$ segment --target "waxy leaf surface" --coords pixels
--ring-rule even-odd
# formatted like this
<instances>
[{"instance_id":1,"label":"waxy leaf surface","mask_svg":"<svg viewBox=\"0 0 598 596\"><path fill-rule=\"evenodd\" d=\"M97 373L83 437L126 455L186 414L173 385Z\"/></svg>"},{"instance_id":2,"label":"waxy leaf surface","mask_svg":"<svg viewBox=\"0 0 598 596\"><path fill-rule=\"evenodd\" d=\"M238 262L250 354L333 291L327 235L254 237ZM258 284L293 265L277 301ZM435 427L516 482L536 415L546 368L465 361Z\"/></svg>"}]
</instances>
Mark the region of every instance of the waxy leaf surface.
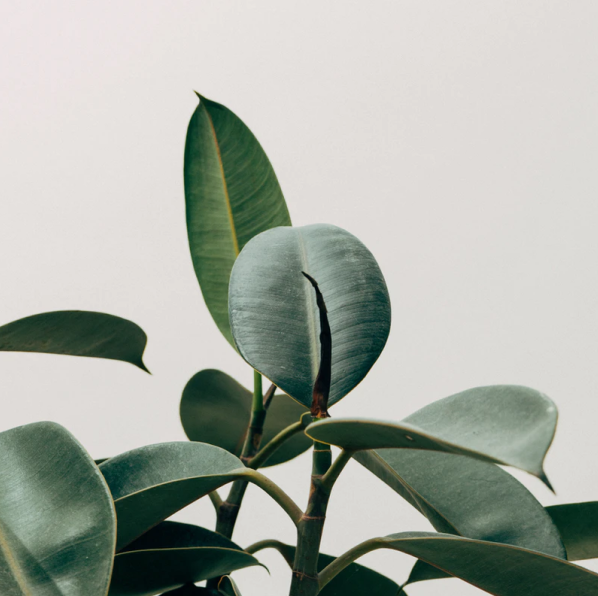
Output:
<instances>
[{"instance_id":1,"label":"waxy leaf surface","mask_svg":"<svg viewBox=\"0 0 598 596\"><path fill-rule=\"evenodd\" d=\"M240 460L221 448L201 443L174 442L147 446L133 450L109 459L100 466L113 495L118 519L117 551L121 550L136 538L177 511L223 485L237 478L245 469Z\"/></svg>"},{"instance_id":2,"label":"waxy leaf surface","mask_svg":"<svg viewBox=\"0 0 598 596\"><path fill-rule=\"evenodd\" d=\"M240 457L250 415L252 402L252 393L227 374L217 370L209 369L198 372L193 376L184 389L180 406L180 415L183 427L189 439L219 446ZM261 446L263 446L286 427L298 421L307 409L284 394L274 396L268 409ZM304 452L312 445L312 441L301 432L284 443L266 462L264 466L270 466L285 462Z\"/></svg>"},{"instance_id":3,"label":"waxy leaf surface","mask_svg":"<svg viewBox=\"0 0 598 596\"><path fill-rule=\"evenodd\" d=\"M450 535L421 532L408 532L367 541L367 548L362 549L360 555L380 548L397 550L418 558L495 596L545 596L552 593L561 596L598 596L598 575L564 560L514 546L459 537Z\"/></svg>"},{"instance_id":4,"label":"waxy leaf surface","mask_svg":"<svg viewBox=\"0 0 598 596\"><path fill-rule=\"evenodd\" d=\"M7 596L106 596L111 573L116 531L114 511L110 494L102 476L91 458L70 433L56 423L40 422L8 430L0 434L0 593Z\"/></svg>"},{"instance_id":5,"label":"waxy leaf surface","mask_svg":"<svg viewBox=\"0 0 598 596\"><path fill-rule=\"evenodd\" d=\"M224 106L200 96L200 102L191 119L187 133L184 162L184 174L187 228L192 261L207 306L218 327L228 341L234 346L229 323L228 308L228 287L231 270L237 256L248 241L257 234L274 227L291 225L288 209L274 171L263 149L253 134L237 116Z\"/></svg>"},{"instance_id":6,"label":"waxy leaf surface","mask_svg":"<svg viewBox=\"0 0 598 596\"><path fill-rule=\"evenodd\" d=\"M308 407L312 405L312 391L320 363L320 327L315 292L301 272L306 272L316 280L325 300L332 337L332 373L329 406L337 402L348 393L364 378L384 348L390 328L390 302L384 278L372 254L359 240L346 231L332 225L318 224L296 228L277 228L263 233L249 242L237 259L230 279L229 302L231 326L237 347L247 362L298 402Z\"/></svg>"},{"instance_id":7,"label":"waxy leaf surface","mask_svg":"<svg viewBox=\"0 0 598 596\"><path fill-rule=\"evenodd\" d=\"M29 352L101 358L127 362L147 371L142 359L147 341L146 333L137 325L125 319L108 314L84 311L55 311L31 316L0 326L0 351Z\"/></svg>"},{"instance_id":8,"label":"waxy leaf surface","mask_svg":"<svg viewBox=\"0 0 598 596\"><path fill-rule=\"evenodd\" d=\"M472 389L435 402L398 423L361 419L329 419L314 423L306 429L306 434L319 441L354 450L393 448L420 449L464 455L485 461L517 467L537 476L550 486L543 470L543 462L556 428L557 414L556 408L549 398L537 391L521 386L491 386Z\"/></svg>"},{"instance_id":9,"label":"waxy leaf surface","mask_svg":"<svg viewBox=\"0 0 598 596\"><path fill-rule=\"evenodd\" d=\"M226 596L241 596L241 593L238 587L234 581L230 576L223 576L218 585L218 591L222 594Z\"/></svg>"},{"instance_id":10,"label":"waxy leaf surface","mask_svg":"<svg viewBox=\"0 0 598 596\"><path fill-rule=\"evenodd\" d=\"M567 558L571 561L598 558L598 502L584 502L552 506L547 508L547 512L551 516L559 531L567 552Z\"/></svg>"},{"instance_id":11,"label":"waxy leaf surface","mask_svg":"<svg viewBox=\"0 0 598 596\"><path fill-rule=\"evenodd\" d=\"M172 589L253 565L259 565L258 561L231 541L217 533L195 526L173 522L163 522L129 545L126 550L116 555L112 580L110 587L110 596L151 596Z\"/></svg>"}]
</instances>

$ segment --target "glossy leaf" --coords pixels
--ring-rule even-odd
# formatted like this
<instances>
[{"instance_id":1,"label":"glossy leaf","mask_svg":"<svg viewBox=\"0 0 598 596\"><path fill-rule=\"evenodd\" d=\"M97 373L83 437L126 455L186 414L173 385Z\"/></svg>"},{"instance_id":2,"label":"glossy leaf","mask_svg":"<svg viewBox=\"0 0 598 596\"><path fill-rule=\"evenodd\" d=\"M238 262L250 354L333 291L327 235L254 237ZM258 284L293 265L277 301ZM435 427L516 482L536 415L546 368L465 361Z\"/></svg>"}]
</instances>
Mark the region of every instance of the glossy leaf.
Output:
<instances>
[{"instance_id":1,"label":"glossy leaf","mask_svg":"<svg viewBox=\"0 0 598 596\"><path fill-rule=\"evenodd\" d=\"M547 508L548 513L558 528L567 552L567 558L571 561L598 558L598 502L585 502L552 506Z\"/></svg>"},{"instance_id":2,"label":"glossy leaf","mask_svg":"<svg viewBox=\"0 0 598 596\"><path fill-rule=\"evenodd\" d=\"M172 589L253 565L259 565L258 561L231 541L216 533L196 526L171 522L163 522L136 540L124 551L116 555L112 580L110 587L110 596L150 596Z\"/></svg>"},{"instance_id":3,"label":"glossy leaf","mask_svg":"<svg viewBox=\"0 0 598 596\"><path fill-rule=\"evenodd\" d=\"M230 576L223 576L218 585L218 591L225 596L241 596L240 590L234 581Z\"/></svg>"},{"instance_id":4,"label":"glossy leaf","mask_svg":"<svg viewBox=\"0 0 598 596\"><path fill-rule=\"evenodd\" d=\"M91 458L70 433L56 423L40 422L16 428L0 433L0 525L2 529L0 540L0 590L3 596L105 596L110 578L115 540L115 517L110 494L102 476Z\"/></svg>"},{"instance_id":5,"label":"glossy leaf","mask_svg":"<svg viewBox=\"0 0 598 596\"><path fill-rule=\"evenodd\" d=\"M557 412L553 402L543 394L529 388L516 386L492 386L472 389L435 402L398 423L387 422L365 419L330 419L316 422L306 429L306 434L319 441L354 450L393 448L421 449L464 455L486 461L517 467L537 476L550 486L543 470L543 462L556 428Z\"/></svg>"},{"instance_id":6,"label":"glossy leaf","mask_svg":"<svg viewBox=\"0 0 598 596\"><path fill-rule=\"evenodd\" d=\"M0 351L29 352L101 358L127 362L147 371L142 359L147 341L146 333L137 325L125 319L108 314L84 311L55 311L31 316L0 326Z\"/></svg>"},{"instance_id":7,"label":"glossy leaf","mask_svg":"<svg viewBox=\"0 0 598 596\"><path fill-rule=\"evenodd\" d=\"M111 458L100 466L114 499L118 521L117 552L158 523L189 504L236 478L244 467L241 461L226 451L215 446L199 443L173 442L142 447Z\"/></svg>"},{"instance_id":8,"label":"glossy leaf","mask_svg":"<svg viewBox=\"0 0 598 596\"><path fill-rule=\"evenodd\" d=\"M552 593L561 596L598 596L598 575L559 558L509 545L470 539L451 535L421 532L408 532L370 540L352 550L352 559L378 549L392 549L414 556L451 574L495 596L545 596Z\"/></svg>"},{"instance_id":9,"label":"glossy leaf","mask_svg":"<svg viewBox=\"0 0 598 596\"><path fill-rule=\"evenodd\" d=\"M200 102L191 119L187 133L184 162L184 175L188 237L194 268L207 306L220 331L234 347L228 316L228 286L232 266L239 252L252 237L270 228L291 225L288 210L274 171L263 149L253 134L239 118L224 106L200 96Z\"/></svg>"},{"instance_id":10,"label":"glossy leaf","mask_svg":"<svg viewBox=\"0 0 598 596\"><path fill-rule=\"evenodd\" d=\"M209 369L196 373L187 384L183 392L180 408L180 415L183 427L188 438L193 441L199 441L219 446L240 457L250 415L252 402L252 393L227 374L217 370ZM275 395L269 407L261 444L264 445L283 429L296 422L307 409L284 394ZM301 432L284 443L267 461L265 466L270 466L285 462L304 452L312 445L312 441Z\"/></svg>"},{"instance_id":11,"label":"glossy leaf","mask_svg":"<svg viewBox=\"0 0 598 596\"><path fill-rule=\"evenodd\" d=\"M368 567L352 562L337 575L319 592L318 596L375 596L397 596L399 587L395 582ZM267 547L276 548L284 558L292 570L296 548L276 541L271 541ZM336 557L320 553L318 560L318 572L322 570L334 561Z\"/></svg>"},{"instance_id":12,"label":"glossy leaf","mask_svg":"<svg viewBox=\"0 0 598 596\"><path fill-rule=\"evenodd\" d=\"M112 493L118 518L117 551L121 550L139 536L179 510L227 483L240 478L259 486L281 505L294 522L298 522L302 511L270 480L256 471L245 467L239 459L221 448L203 443L187 442L173 442L147 446L110 458L100 466Z\"/></svg>"},{"instance_id":13,"label":"glossy leaf","mask_svg":"<svg viewBox=\"0 0 598 596\"><path fill-rule=\"evenodd\" d=\"M337 402L348 393L364 378L384 348L390 328L390 302L384 278L372 254L359 240L346 231L331 225L320 224L296 228L279 228L265 232L249 242L237 259L230 277L229 304L232 331L239 351L248 363L301 404L311 407L313 386L320 366L319 317L314 290L301 272L306 272L316 280L326 303L332 335L332 376L329 406Z\"/></svg>"}]
</instances>

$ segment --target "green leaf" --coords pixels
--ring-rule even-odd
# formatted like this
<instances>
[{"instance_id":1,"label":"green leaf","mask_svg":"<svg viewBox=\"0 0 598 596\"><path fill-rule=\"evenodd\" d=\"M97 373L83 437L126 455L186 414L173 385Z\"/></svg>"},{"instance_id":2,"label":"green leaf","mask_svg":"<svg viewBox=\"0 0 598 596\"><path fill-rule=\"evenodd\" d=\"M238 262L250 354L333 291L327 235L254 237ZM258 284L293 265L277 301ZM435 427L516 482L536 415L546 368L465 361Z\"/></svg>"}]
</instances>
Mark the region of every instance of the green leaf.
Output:
<instances>
[{"instance_id":1,"label":"green leaf","mask_svg":"<svg viewBox=\"0 0 598 596\"><path fill-rule=\"evenodd\" d=\"M471 389L435 402L398 423L361 419L331 419L315 422L304 431L315 440L352 450L399 448L438 451L469 456L486 461L520 468L540 478L550 487L543 469L543 462L556 428L557 411L552 401L540 392L521 386L492 386Z\"/></svg>"},{"instance_id":2,"label":"green leaf","mask_svg":"<svg viewBox=\"0 0 598 596\"><path fill-rule=\"evenodd\" d=\"M544 596L551 594L562 596L589 596L598 594L598 575L592 572L555 557L509 545L470 539L451 535L420 532L408 532L370 540L356 547L347 553L349 561L377 549L390 549L400 551L418 558L447 572L495 596Z\"/></svg>"},{"instance_id":3,"label":"green leaf","mask_svg":"<svg viewBox=\"0 0 598 596\"><path fill-rule=\"evenodd\" d=\"M227 374L217 370L209 369L196 373L187 384L183 392L180 408L181 421L188 439L219 446L240 457L250 415L252 403L252 393ZM283 429L299 420L301 416L307 409L284 394L275 395L268 409L262 442L263 446ZM272 466L292 459L305 451L312 445L312 441L301 432L284 443L266 462L264 466Z\"/></svg>"},{"instance_id":4,"label":"green leaf","mask_svg":"<svg viewBox=\"0 0 598 596\"><path fill-rule=\"evenodd\" d=\"M226 451L215 446L199 443L173 442L142 447L111 458L99 466L106 479L115 503L118 522L117 541L117 552L142 534L177 511L223 485L237 478L244 468L241 461Z\"/></svg>"},{"instance_id":5,"label":"green leaf","mask_svg":"<svg viewBox=\"0 0 598 596\"><path fill-rule=\"evenodd\" d=\"M544 508L522 484L498 466L467 457L438 452L401 449L385 449L373 452L360 452L354 455L357 460L405 498L428 519L437 531L478 539L505 543L543 552L564 559L566 555L558 530Z\"/></svg>"},{"instance_id":6,"label":"green leaf","mask_svg":"<svg viewBox=\"0 0 598 596\"><path fill-rule=\"evenodd\" d=\"M114 499L118 522L116 551L121 550L135 539L172 514L223 485L241 478L259 486L281 505L294 522L298 523L302 511L272 481L254 470L244 467L240 460L221 448L203 443L189 442L174 442L147 446L133 450L109 459L100 466Z\"/></svg>"},{"instance_id":7,"label":"green leaf","mask_svg":"<svg viewBox=\"0 0 598 596\"><path fill-rule=\"evenodd\" d=\"M586 502L547 507L547 511L558 528L566 549L568 560L584 560L598 558L598 502Z\"/></svg>"},{"instance_id":8,"label":"green leaf","mask_svg":"<svg viewBox=\"0 0 598 596\"><path fill-rule=\"evenodd\" d=\"M261 564L253 556L247 553L231 541L216 533L196 526L171 522L163 522L136 540L124 551L116 555L109 596L150 596L188 584L215 577L238 569Z\"/></svg>"},{"instance_id":9,"label":"green leaf","mask_svg":"<svg viewBox=\"0 0 598 596\"><path fill-rule=\"evenodd\" d=\"M234 581L230 576L223 576L218 585L218 591L222 594L226 596L241 596L240 591Z\"/></svg>"},{"instance_id":10,"label":"green leaf","mask_svg":"<svg viewBox=\"0 0 598 596\"><path fill-rule=\"evenodd\" d=\"M384 278L372 254L356 237L332 225L319 224L296 228L278 228L261 234L249 242L235 263L230 280L229 305L232 331L239 351L248 363L301 404L311 407L312 391L320 363L319 318L315 293L302 271L306 272L316 280L326 303L332 335L332 376L329 406L337 402L354 388L366 375L384 348L390 328L390 302Z\"/></svg>"},{"instance_id":11,"label":"green leaf","mask_svg":"<svg viewBox=\"0 0 598 596\"><path fill-rule=\"evenodd\" d=\"M351 563L337 575L319 592L317 596L362 596L366 594L370 596L397 596L399 587L395 582L373 570L362 565ZM274 540L268 540L263 542L260 548L275 548L283 557L292 570L296 548ZM318 573L326 567L337 558L320 552L318 560Z\"/></svg>"},{"instance_id":12,"label":"green leaf","mask_svg":"<svg viewBox=\"0 0 598 596\"><path fill-rule=\"evenodd\" d=\"M106 596L110 578L115 541L115 516L110 495L103 478L91 458L71 434L58 424L47 422L40 422L16 428L0 433L0 528L0 583L2 596Z\"/></svg>"},{"instance_id":13,"label":"green leaf","mask_svg":"<svg viewBox=\"0 0 598 596\"><path fill-rule=\"evenodd\" d=\"M128 320L108 314L84 311L55 311L31 316L0 326L0 351L29 352L91 357L118 360L130 363L148 372L142 360L148 337L140 327Z\"/></svg>"},{"instance_id":14,"label":"green leaf","mask_svg":"<svg viewBox=\"0 0 598 596\"><path fill-rule=\"evenodd\" d=\"M191 119L187 133L184 162L184 175L188 237L194 268L207 306L218 327L228 341L234 346L229 323L228 308L228 287L231 270L238 254L251 238L268 229L279 226L290 226L291 222L287 207L273 168L257 139L242 121L226 107L200 96L200 102Z\"/></svg>"}]
</instances>

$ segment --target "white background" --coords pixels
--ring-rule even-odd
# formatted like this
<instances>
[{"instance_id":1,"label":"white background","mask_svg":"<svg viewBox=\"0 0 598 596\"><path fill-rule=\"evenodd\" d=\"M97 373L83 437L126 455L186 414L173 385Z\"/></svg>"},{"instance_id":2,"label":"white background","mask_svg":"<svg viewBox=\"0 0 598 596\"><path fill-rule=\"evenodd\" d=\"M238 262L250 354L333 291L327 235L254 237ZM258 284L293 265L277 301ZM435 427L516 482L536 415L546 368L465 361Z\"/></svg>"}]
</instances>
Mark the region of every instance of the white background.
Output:
<instances>
[{"instance_id":1,"label":"white background","mask_svg":"<svg viewBox=\"0 0 598 596\"><path fill-rule=\"evenodd\" d=\"M556 499L536 480L517 474L544 504L598 499L596 422L598 418L598 234L598 115L598 4L593 1L306 1L234 1L4 2L0 8L0 131L0 324L41 311L84 308L117 314L139 323L150 336L145 359L153 377L123 363L42 355L0 354L1 429L43 419L56 420L71 430L96 458L150 443L185 439L178 420L178 399L187 380L200 368L219 368L249 385L252 373L219 334L206 309L192 269L185 230L182 162L186 125L197 103L193 89L230 107L252 128L266 149L280 179L295 225L327 221L350 230L372 250L385 273L393 302L393 327L387 348L368 378L333 411L333 415L366 415L397 420L436 399L479 384L514 383L536 387L555 399L562 418L546 467L559 495ZM349 464L333 495L322 550L336 555L369 536L430 528L424 519L357 464ZM251 488L234 538L243 545L266 536L292 541L293 526L268 498ZM286 593L290 574L276 553L266 550L263 557L273 576L258 568L236 574L244 596L280 596ZM307 497L309 458L267 472L303 505ZM405 555L377 552L362 561L401 582L413 561ZM473 595L481 592L456 580L415 585L409 595ZM213 513L206 498L178 517L212 527Z\"/></svg>"}]
</instances>

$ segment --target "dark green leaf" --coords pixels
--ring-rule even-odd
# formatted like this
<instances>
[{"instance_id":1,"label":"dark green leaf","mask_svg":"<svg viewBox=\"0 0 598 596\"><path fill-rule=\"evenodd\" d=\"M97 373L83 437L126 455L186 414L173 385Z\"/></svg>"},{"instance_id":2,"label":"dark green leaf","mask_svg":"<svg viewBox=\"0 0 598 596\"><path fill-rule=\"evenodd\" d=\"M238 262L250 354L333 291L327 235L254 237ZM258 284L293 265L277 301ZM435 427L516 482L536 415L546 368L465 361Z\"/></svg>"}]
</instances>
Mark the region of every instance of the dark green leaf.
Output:
<instances>
[{"instance_id":1,"label":"dark green leaf","mask_svg":"<svg viewBox=\"0 0 598 596\"><path fill-rule=\"evenodd\" d=\"M113 577L110 587L110 596L150 596L172 589L253 565L259 565L258 561L231 541L216 533L196 526L171 522L163 522L136 540L115 557Z\"/></svg>"},{"instance_id":2,"label":"dark green leaf","mask_svg":"<svg viewBox=\"0 0 598 596\"><path fill-rule=\"evenodd\" d=\"M224 576L220 581L218 585L218 589L220 593L226 596L242 596L238 588L233 579L229 576Z\"/></svg>"},{"instance_id":3,"label":"dark green leaf","mask_svg":"<svg viewBox=\"0 0 598 596\"><path fill-rule=\"evenodd\" d=\"M410 532L374 539L356 548L355 553L359 556L380 548L397 550L409 554L437 567L495 596L544 596L553 594L560 596L598 596L598 575L592 572L555 557L509 545L469 539L450 535L421 532Z\"/></svg>"},{"instance_id":4,"label":"dark green leaf","mask_svg":"<svg viewBox=\"0 0 598 596\"><path fill-rule=\"evenodd\" d=\"M105 596L110 578L115 541L115 516L108 488L92 459L68 431L55 423L41 422L16 428L0 433L0 522L2 533L0 537L0 584L2 596Z\"/></svg>"},{"instance_id":5,"label":"dark green leaf","mask_svg":"<svg viewBox=\"0 0 598 596\"><path fill-rule=\"evenodd\" d=\"M296 228L278 228L261 234L249 242L235 263L230 280L229 303L231 326L238 349L247 362L293 398L307 407L311 407L313 387L320 366L319 315L313 290L301 271L306 272L316 280L326 302L332 335L332 376L329 406L339 401L364 378L384 348L390 328L390 303L385 281L372 254L357 238L335 226L320 224Z\"/></svg>"},{"instance_id":6,"label":"dark green leaf","mask_svg":"<svg viewBox=\"0 0 598 596\"><path fill-rule=\"evenodd\" d=\"M486 461L517 467L537 476L550 486L543 470L543 462L555 432L557 411L552 401L544 395L529 388L517 386L492 386L472 389L435 402L398 423L361 419L330 419L316 422L306 429L306 434L316 440L353 450L400 448L440 451L468 456Z\"/></svg>"},{"instance_id":7,"label":"dark green leaf","mask_svg":"<svg viewBox=\"0 0 598 596\"><path fill-rule=\"evenodd\" d=\"M558 528L567 552L567 558L574 561L598 558L598 502L587 502L583 503L566 504L548 507L547 511Z\"/></svg>"},{"instance_id":8,"label":"dark green leaf","mask_svg":"<svg viewBox=\"0 0 598 596\"><path fill-rule=\"evenodd\" d=\"M180 415L184 430L189 439L219 446L239 457L250 417L252 398L252 393L223 372L211 369L198 372L190 380L184 389L180 407ZM268 409L262 442L262 447L282 430L297 421L308 409L283 394L275 395ZM267 461L265 466L270 466L285 462L301 454L312 445L312 441L301 432L284 443Z\"/></svg>"},{"instance_id":9,"label":"dark green leaf","mask_svg":"<svg viewBox=\"0 0 598 596\"><path fill-rule=\"evenodd\" d=\"M12 322L0 327L0 351L29 352L102 358L128 362L147 372L142 359L148 338L140 327L128 320L108 314L84 311L57 311L34 315Z\"/></svg>"},{"instance_id":10,"label":"dark green leaf","mask_svg":"<svg viewBox=\"0 0 598 596\"><path fill-rule=\"evenodd\" d=\"M252 237L268 229L279 226L290 226L291 222L285 201L273 169L265 153L256 138L242 121L226 107L200 96L200 102L191 119L188 129L185 150L184 169L187 227L193 265L207 306L220 331L234 347L228 316L228 285L232 266L239 252Z\"/></svg>"},{"instance_id":11,"label":"dark green leaf","mask_svg":"<svg viewBox=\"0 0 598 596\"><path fill-rule=\"evenodd\" d=\"M100 466L114 498L118 521L117 552L136 538L177 511L221 486L237 478L244 467L241 461L223 449L202 443L175 442L148 446L133 450L109 459Z\"/></svg>"}]
</instances>

